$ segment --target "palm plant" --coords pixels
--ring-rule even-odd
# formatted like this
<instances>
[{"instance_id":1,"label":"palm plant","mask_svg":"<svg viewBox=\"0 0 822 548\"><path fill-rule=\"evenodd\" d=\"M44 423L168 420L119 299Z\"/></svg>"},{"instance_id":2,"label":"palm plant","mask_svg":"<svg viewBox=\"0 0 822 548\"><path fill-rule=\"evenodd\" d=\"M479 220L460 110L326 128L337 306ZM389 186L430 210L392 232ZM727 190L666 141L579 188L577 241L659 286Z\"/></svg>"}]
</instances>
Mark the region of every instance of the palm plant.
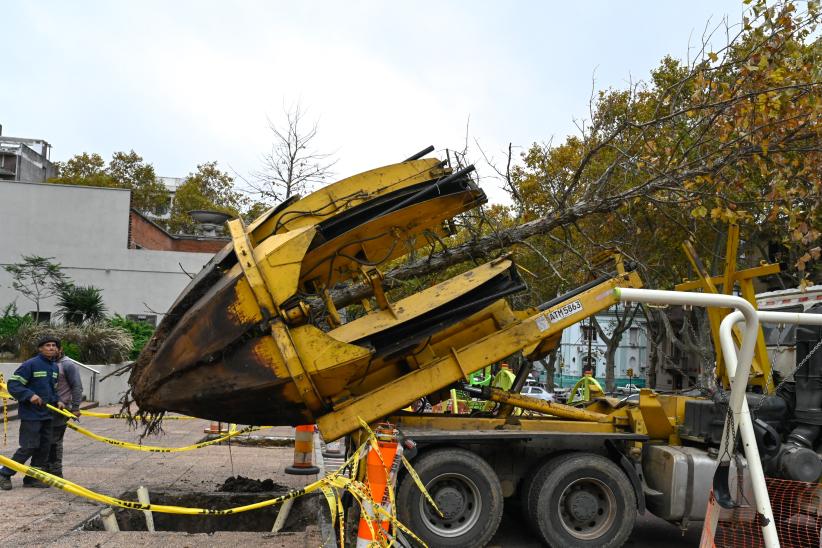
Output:
<instances>
[{"instance_id":1,"label":"palm plant","mask_svg":"<svg viewBox=\"0 0 822 548\"><path fill-rule=\"evenodd\" d=\"M61 315L67 323L78 325L85 323L99 322L104 319L106 308L103 302L101 289L90 286L78 286L71 284L60 288L57 305Z\"/></svg>"}]
</instances>

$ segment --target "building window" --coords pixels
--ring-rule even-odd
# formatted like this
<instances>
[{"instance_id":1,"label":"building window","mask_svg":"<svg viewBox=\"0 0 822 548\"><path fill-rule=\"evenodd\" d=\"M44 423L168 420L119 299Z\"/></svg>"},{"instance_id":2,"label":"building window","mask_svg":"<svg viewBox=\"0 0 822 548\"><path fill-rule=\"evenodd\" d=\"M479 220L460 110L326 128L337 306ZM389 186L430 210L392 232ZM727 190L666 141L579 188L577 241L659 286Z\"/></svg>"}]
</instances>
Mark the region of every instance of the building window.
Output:
<instances>
[{"instance_id":1,"label":"building window","mask_svg":"<svg viewBox=\"0 0 822 548\"><path fill-rule=\"evenodd\" d=\"M581 326L583 339L584 343L589 341L593 342L597 341L597 337L596 330L594 326L586 325Z\"/></svg>"},{"instance_id":2,"label":"building window","mask_svg":"<svg viewBox=\"0 0 822 548\"><path fill-rule=\"evenodd\" d=\"M127 314L126 319L131 321L145 323L152 326L152 327L156 327L157 323L157 316L149 314Z\"/></svg>"},{"instance_id":3,"label":"building window","mask_svg":"<svg viewBox=\"0 0 822 548\"><path fill-rule=\"evenodd\" d=\"M36 311L32 311L28 314L38 323L49 323L51 319L51 312L47 311L40 310L39 315Z\"/></svg>"},{"instance_id":4,"label":"building window","mask_svg":"<svg viewBox=\"0 0 822 548\"><path fill-rule=\"evenodd\" d=\"M632 346L636 346L638 345L639 333L639 328L637 327L631 327L629 330L629 344Z\"/></svg>"}]
</instances>

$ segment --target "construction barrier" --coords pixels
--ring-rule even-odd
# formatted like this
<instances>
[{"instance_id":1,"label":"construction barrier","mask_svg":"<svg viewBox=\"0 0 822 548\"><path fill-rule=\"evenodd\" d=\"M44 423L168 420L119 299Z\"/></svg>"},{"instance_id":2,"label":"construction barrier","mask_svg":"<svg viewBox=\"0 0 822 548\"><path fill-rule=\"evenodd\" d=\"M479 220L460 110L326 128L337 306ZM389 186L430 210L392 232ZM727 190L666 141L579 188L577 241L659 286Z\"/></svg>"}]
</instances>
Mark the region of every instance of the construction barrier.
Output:
<instances>
[{"instance_id":1,"label":"construction barrier","mask_svg":"<svg viewBox=\"0 0 822 548\"><path fill-rule=\"evenodd\" d=\"M386 520L398 530L402 531L421 545L426 546L419 538L397 519L394 507L389 512L371 498L368 486L356 480L358 463L369 447L379 447L377 438L367 425L362 421L369 438L341 467L326 476L304 487L265 501L227 509L210 509L141 503L119 499L93 491L63 478L58 477L38 469L22 464L0 455L0 464L51 486L84 498L110 506L133 510L185 515L227 515L245 512L279 504L319 490L326 500L331 513L332 525L339 523L340 540L344 542L344 533L343 510L339 491L344 490L350 493L361 509L366 505L374 509L375 519ZM441 513L425 489L416 473L405 458L401 458L402 462L418 487L437 512ZM394 540L381 538L375 542L378 546L387 547L393 544ZM344 470L351 468L350 478L345 476ZM388 493L393 503L393 489L388 489ZM374 531L373 522L369 521L367 527Z\"/></svg>"},{"instance_id":2,"label":"construction barrier","mask_svg":"<svg viewBox=\"0 0 822 548\"><path fill-rule=\"evenodd\" d=\"M822 488L819 484L772 478L766 478L766 483L780 545L786 547L819 547L822 524ZM752 500L751 493L738 494L740 508L724 509L717 504L711 492L700 548L757 548L765 546L760 520L755 507L746 501ZM710 525L717 513L719 517L715 531L710 531Z\"/></svg>"}]
</instances>

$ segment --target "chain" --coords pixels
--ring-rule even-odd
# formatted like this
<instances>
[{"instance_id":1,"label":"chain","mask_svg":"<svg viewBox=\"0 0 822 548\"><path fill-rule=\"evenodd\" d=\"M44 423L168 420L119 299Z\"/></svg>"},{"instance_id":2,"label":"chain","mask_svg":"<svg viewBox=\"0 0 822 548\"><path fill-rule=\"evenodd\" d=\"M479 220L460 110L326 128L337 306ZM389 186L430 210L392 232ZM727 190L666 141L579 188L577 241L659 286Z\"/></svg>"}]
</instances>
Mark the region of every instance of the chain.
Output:
<instances>
[{"instance_id":1,"label":"chain","mask_svg":"<svg viewBox=\"0 0 822 548\"><path fill-rule=\"evenodd\" d=\"M776 356L781 355L782 351L781 341L785 327L785 324L778 324L778 331L776 341ZM772 360L770 365L768 377L765 384L765 393L767 393L767 386L774 386L774 379L775 360ZM765 400L764 394L763 396L759 401L754 411L757 414ZM778 387L774 387L774 394L775 394ZM781 386L784 380L778 385Z\"/></svg>"},{"instance_id":2,"label":"chain","mask_svg":"<svg viewBox=\"0 0 822 548\"><path fill-rule=\"evenodd\" d=\"M777 390L783 385L791 380L797 372L807 364L812 356L817 352L820 347L822 347L822 338L821 338L816 344L797 367L780 382L776 389Z\"/></svg>"}]
</instances>

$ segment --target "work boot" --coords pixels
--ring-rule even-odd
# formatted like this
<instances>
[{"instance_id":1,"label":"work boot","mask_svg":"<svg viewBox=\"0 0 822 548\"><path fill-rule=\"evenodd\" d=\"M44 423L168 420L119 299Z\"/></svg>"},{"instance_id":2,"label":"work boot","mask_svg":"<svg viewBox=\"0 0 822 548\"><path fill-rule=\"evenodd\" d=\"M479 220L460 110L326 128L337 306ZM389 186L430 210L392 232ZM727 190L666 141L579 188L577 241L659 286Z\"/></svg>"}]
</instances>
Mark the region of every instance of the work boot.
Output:
<instances>
[{"instance_id":1,"label":"work boot","mask_svg":"<svg viewBox=\"0 0 822 548\"><path fill-rule=\"evenodd\" d=\"M12 483L10 477L0 474L0 490L12 490Z\"/></svg>"},{"instance_id":2,"label":"work boot","mask_svg":"<svg viewBox=\"0 0 822 548\"><path fill-rule=\"evenodd\" d=\"M50 487L46 484L35 480L28 482L27 483L24 479L23 486L25 488L47 488Z\"/></svg>"}]
</instances>

